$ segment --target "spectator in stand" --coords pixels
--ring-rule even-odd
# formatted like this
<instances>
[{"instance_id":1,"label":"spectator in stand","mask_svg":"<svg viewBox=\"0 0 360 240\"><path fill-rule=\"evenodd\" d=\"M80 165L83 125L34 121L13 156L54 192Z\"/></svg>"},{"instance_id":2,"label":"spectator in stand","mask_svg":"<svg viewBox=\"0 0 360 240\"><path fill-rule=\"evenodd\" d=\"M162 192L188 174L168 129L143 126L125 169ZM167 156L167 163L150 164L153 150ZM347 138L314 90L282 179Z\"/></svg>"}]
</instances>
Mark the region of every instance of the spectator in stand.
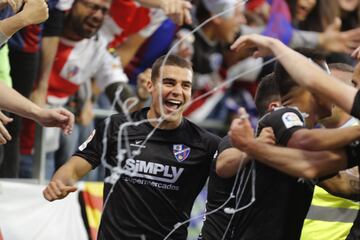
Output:
<instances>
[{"instance_id":1,"label":"spectator in stand","mask_svg":"<svg viewBox=\"0 0 360 240\"><path fill-rule=\"evenodd\" d=\"M70 96L74 95L82 84L89 82L94 78L98 87L103 90L111 100L115 99L116 93L120 86L123 89L120 95L122 101L132 96L132 92L127 85L127 78L123 71L120 59L107 51L107 42L98 31L102 25L105 17L110 8L111 0L76 0L71 9L66 15L64 23L64 31L62 32L60 42L50 74L47 98L47 103L52 106L64 106L68 100ZM47 130L47 152L54 152L59 146L60 132L53 128L51 132ZM24 155L31 154L31 150L33 146L34 132L34 128L26 128L28 132L27 139L22 143ZM22 160L27 162L25 166L31 166L31 160L26 157ZM118 107L119 111L122 108Z\"/></svg>"}]
</instances>

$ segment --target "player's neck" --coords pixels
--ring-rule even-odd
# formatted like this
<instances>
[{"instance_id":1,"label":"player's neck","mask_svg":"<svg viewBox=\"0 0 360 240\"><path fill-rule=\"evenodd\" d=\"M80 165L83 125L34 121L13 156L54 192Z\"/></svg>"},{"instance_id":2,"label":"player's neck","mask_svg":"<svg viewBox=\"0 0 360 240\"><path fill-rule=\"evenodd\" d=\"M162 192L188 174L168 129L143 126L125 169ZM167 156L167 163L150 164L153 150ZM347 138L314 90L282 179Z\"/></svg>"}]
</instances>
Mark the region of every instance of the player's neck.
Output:
<instances>
[{"instance_id":1,"label":"player's neck","mask_svg":"<svg viewBox=\"0 0 360 240\"><path fill-rule=\"evenodd\" d=\"M172 120L170 121L165 118L161 118L161 115L156 113L153 108L150 107L149 111L147 113L147 119L151 121L148 122L155 128L157 128L165 130L170 130L178 128L181 124L182 120L182 118L176 119L177 120Z\"/></svg>"}]
</instances>

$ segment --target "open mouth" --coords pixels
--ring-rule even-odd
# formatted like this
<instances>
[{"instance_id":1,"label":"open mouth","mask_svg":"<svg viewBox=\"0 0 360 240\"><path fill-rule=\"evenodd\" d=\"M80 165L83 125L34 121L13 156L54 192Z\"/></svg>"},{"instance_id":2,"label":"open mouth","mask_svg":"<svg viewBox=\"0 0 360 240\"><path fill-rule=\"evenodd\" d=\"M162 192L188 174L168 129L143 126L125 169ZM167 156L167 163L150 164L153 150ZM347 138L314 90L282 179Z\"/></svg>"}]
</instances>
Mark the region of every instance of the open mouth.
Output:
<instances>
[{"instance_id":1,"label":"open mouth","mask_svg":"<svg viewBox=\"0 0 360 240\"><path fill-rule=\"evenodd\" d=\"M175 111L179 110L180 106L181 108L182 102L178 100L167 100L163 102L165 103L164 104L167 110L171 110L169 111L173 112L171 111Z\"/></svg>"},{"instance_id":2,"label":"open mouth","mask_svg":"<svg viewBox=\"0 0 360 240\"><path fill-rule=\"evenodd\" d=\"M93 30L97 30L99 28L99 24L88 21L86 21L85 24L89 29Z\"/></svg>"}]
</instances>

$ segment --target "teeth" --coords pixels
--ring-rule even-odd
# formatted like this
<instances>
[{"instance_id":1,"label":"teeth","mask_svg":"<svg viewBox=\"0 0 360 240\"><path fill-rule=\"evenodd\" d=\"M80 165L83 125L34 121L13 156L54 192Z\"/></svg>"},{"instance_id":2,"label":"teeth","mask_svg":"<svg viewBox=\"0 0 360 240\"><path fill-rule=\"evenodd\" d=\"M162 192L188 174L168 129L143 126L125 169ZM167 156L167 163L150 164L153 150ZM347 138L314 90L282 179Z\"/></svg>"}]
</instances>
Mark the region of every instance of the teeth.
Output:
<instances>
[{"instance_id":1,"label":"teeth","mask_svg":"<svg viewBox=\"0 0 360 240\"><path fill-rule=\"evenodd\" d=\"M182 103L180 101L174 100L168 100L169 103L180 105Z\"/></svg>"},{"instance_id":2,"label":"teeth","mask_svg":"<svg viewBox=\"0 0 360 240\"><path fill-rule=\"evenodd\" d=\"M175 100L167 100L165 103L167 107L172 108L170 109L177 110L181 105L181 101Z\"/></svg>"}]
</instances>

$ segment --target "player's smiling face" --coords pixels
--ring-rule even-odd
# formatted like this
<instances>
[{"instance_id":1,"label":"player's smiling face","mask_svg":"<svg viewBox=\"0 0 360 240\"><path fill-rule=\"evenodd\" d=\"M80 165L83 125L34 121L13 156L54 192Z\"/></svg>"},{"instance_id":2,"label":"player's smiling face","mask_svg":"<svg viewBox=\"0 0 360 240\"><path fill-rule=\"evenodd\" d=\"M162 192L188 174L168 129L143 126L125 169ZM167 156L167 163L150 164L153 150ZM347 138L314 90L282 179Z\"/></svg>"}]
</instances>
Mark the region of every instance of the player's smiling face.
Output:
<instances>
[{"instance_id":1,"label":"player's smiling face","mask_svg":"<svg viewBox=\"0 0 360 240\"><path fill-rule=\"evenodd\" d=\"M190 101L191 97L192 83L192 71L187 68L183 68L176 66L166 65L161 68L162 72L162 81L159 77L155 82L151 82L150 91L152 95L152 103L149 111L148 118L156 118L163 117L165 120L161 127L162 128L169 128L169 129L178 127L180 124L182 119L182 115L185 109L186 104Z\"/></svg>"}]
</instances>

